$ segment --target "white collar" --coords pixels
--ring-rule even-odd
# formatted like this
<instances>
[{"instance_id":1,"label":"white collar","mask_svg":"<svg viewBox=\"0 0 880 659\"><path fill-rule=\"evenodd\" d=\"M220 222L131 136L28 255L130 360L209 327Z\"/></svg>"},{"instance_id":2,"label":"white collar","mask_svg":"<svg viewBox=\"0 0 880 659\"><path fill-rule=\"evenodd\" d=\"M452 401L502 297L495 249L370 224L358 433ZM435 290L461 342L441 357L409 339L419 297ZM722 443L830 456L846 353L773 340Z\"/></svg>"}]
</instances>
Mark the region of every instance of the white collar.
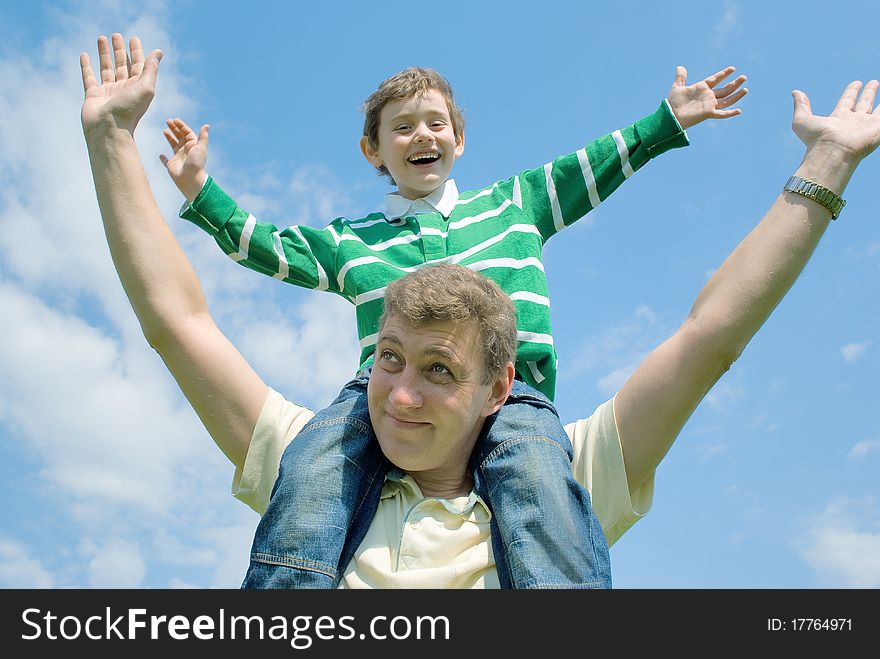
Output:
<instances>
[{"instance_id":1,"label":"white collar","mask_svg":"<svg viewBox=\"0 0 880 659\"><path fill-rule=\"evenodd\" d=\"M436 211L448 219L459 198L457 187L453 179L447 179L444 183L428 195L420 199L414 200L407 199L396 192L387 194L385 198L385 215L387 220L393 220L411 215Z\"/></svg>"}]
</instances>

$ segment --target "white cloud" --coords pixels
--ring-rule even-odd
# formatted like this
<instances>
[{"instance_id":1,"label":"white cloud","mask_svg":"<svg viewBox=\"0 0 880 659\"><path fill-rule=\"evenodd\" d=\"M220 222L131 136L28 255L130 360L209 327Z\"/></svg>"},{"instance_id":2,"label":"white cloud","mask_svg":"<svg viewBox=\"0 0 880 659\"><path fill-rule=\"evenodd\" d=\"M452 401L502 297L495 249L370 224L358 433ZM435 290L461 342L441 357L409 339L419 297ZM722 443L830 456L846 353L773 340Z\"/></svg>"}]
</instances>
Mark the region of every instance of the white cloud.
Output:
<instances>
[{"instance_id":1,"label":"white cloud","mask_svg":"<svg viewBox=\"0 0 880 659\"><path fill-rule=\"evenodd\" d=\"M871 342L871 340L859 343L851 343L844 345L841 349L841 353L844 359L848 363L854 363L861 359Z\"/></svg>"},{"instance_id":2,"label":"white cloud","mask_svg":"<svg viewBox=\"0 0 880 659\"><path fill-rule=\"evenodd\" d=\"M718 411L723 411L728 409L734 403L742 398L745 394L745 389L742 385L737 385L723 379L717 382L710 392L705 397L705 402L714 409ZM725 377L731 377L730 372Z\"/></svg>"},{"instance_id":3,"label":"white cloud","mask_svg":"<svg viewBox=\"0 0 880 659\"><path fill-rule=\"evenodd\" d=\"M241 325L236 328L238 347L270 385L282 392L289 398L311 406L328 404L355 373L359 357L354 307L340 298L324 293L313 293L306 298L293 315L298 324L294 324L289 316L278 310L265 309L263 319L255 320L240 316Z\"/></svg>"},{"instance_id":4,"label":"white cloud","mask_svg":"<svg viewBox=\"0 0 880 659\"><path fill-rule=\"evenodd\" d=\"M7 588L53 588L56 584L55 579L51 573L43 567L39 559L33 557L33 552L20 543L13 540L0 538L0 587Z\"/></svg>"},{"instance_id":5,"label":"white cloud","mask_svg":"<svg viewBox=\"0 0 880 659\"><path fill-rule=\"evenodd\" d=\"M728 450L728 445L724 444L714 444L702 447L699 449L702 461L706 461Z\"/></svg>"},{"instance_id":6,"label":"white cloud","mask_svg":"<svg viewBox=\"0 0 880 659\"><path fill-rule=\"evenodd\" d=\"M89 563L88 570L89 586L93 588L135 588L141 585L147 572L147 567L138 544L129 540L113 538L97 549L96 553Z\"/></svg>"},{"instance_id":7,"label":"white cloud","mask_svg":"<svg viewBox=\"0 0 880 659\"><path fill-rule=\"evenodd\" d=\"M880 588L880 525L870 522L871 518L875 518L874 505L872 499L856 500L842 497L832 500L821 513L811 520L812 524L800 550L801 556L815 571L818 581L834 587Z\"/></svg>"},{"instance_id":8,"label":"white cloud","mask_svg":"<svg viewBox=\"0 0 880 659\"><path fill-rule=\"evenodd\" d=\"M610 396L620 390L641 362L637 361L611 371L598 379L596 385L598 389L603 396Z\"/></svg>"},{"instance_id":9,"label":"white cloud","mask_svg":"<svg viewBox=\"0 0 880 659\"><path fill-rule=\"evenodd\" d=\"M0 420L14 427L43 462L42 477L74 499L99 499L112 506L131 504L158 511L169 505L174 464L193 458L195 444L205 442L193 413L182 406L169 377L141 339L137 346L128 346L76 316L60 312L14 285L0 280L0 306L17 321L0 326L0 362L2 370Z\"/></svg>"},{"instance_id":10,"label":"white cloud","mask_svg":"<svg viewBox=\"0 0 880 659\"><path fill-rule=\"evenodd\" d=\"M723 13L719 20L716 24L714 30L714 34L715 38L714 45L719 48L725 46L730 38L737 36L742 32L742 26L739 5L729 0L725 0Z\"/></svg>"},{"instance_id":11,"label":"white cloud","mask_svg":"<svg viewBox=\"0 0 880 659\"><path fill-rule=\"evenodd\" d=\"M661 340L663 329L657 326L658 318L657 313L649 306L640 303L632 312L632 319L587 337L583 340L571 359L560 362L560 378L566 380L581 378L584 372L601 371L596 380L596 386L603 395L608 395L617 391L647 355Z\"/></svg>"},{"instance_id":12,"label":"white cloud","mask_svg":"<svg viewBox=\"0 0 880 659\"><path fill-rule=\"evenodd\" d=\"M856 459L864 456L869 453L876 451L880 451L880 439L876 440L867 440L856 443L850 451L847 457Z\"/></svg>"},{"instance_id":13,"label":"white cloud","mask_svg":"<svg viewBox=\"0 0 880 659\"><path fill-rule=\"evenodd\" d=\"M160 69L157 98L138 129L137 140L157 201L201 278L213 313L273 385L312 404L329 401L356 369L358 352L352 307L327 295L292 306L297 312L286 316L273 303L283 285L232 264L204 234L175 217L181 201L156 155L168 150L161 133L166 116L192 116L196 103L181 91L188 88L175 63L187 56L174 47L162 16L164 3L151 3L149 12L120 2L84 3L46 29L56 35L34 48L0 59L0 227L0 304L6 321L0 324L0 441L28 457L26 482L40 497L17 492L17 515L41 521L40 505L62 513L66 528L41 527L42 544L26 548L12 541L0 541L0 584L45 587L54 585L135 586L149 584L151 575L179 570L158 584L235 587L242 581L257 516L229 496L232 467L215 447L157 355L149 348L115 274L102 229L79 120L82 91L77 63L80 50L87 50L96 64L95 38L109 28L141 36L145 48L161 47L166 54ZM334 210L342 198L329 175L302 167L280 185L281 198L307 217ZM256 327L277 338L263 346ZM212 162L223 162L222 152L213 147ZM57 564L54 575L42 567Z\"/></svg>"}]
</instances>

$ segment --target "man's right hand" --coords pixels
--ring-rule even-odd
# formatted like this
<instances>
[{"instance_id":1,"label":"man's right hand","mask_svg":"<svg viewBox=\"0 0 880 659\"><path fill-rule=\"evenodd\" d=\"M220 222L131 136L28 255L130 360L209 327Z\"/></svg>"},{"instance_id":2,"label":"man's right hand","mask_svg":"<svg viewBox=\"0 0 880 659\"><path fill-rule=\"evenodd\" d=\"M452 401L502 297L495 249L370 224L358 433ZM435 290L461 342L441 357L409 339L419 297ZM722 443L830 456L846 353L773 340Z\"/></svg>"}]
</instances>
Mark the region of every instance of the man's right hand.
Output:
<instances>
[{"instance_id":1,"label":"man's right hand","mask_svg":"<svg viewBox=\"0 0 880 659\"><path fill-rule=\"evenodd\" d=\"M184 122L180 118L166 120L167 126L163 134L174 152L170 158L160 154L159 158L165 166L174 183L186 198L188 202L192 203L201 190L207 178L206 165L208 150L208 125L203 125L198 135Z\"/></svg>"},{"instance_id":2,"label":"man's right hand","mask_svg":"<svg viewBox=\"0 0 880 659\"><path fill-rule=\"evenodd\" d=\"M130 41L130 56L126 51L122 34L114 33L111 38L113 44L103 35L98 38L98 47L101 83L96 80L88 54L81 52L80 59L85 97L81 114L83 130L87 138L98 129L122 129L132 134L154 97L159 63L162 57L161 50L154 50L145 58L139 37L132 37Z\"/></svg>"}]
</instances>

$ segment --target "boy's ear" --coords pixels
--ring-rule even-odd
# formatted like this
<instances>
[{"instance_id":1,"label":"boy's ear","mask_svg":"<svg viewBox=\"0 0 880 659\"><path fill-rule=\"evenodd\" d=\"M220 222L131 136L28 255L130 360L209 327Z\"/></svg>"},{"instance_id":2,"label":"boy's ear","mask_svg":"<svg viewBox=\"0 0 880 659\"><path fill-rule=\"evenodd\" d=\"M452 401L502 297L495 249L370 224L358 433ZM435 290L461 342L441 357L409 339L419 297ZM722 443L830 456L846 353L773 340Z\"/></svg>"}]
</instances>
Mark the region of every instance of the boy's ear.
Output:
<instances>
[{"instance_id":1,"label":"boy's ear","mask_svg":"<svg viewBox=\"0 0 880 659\"><path fill-rule=\"evenodd\" d=\"M362 136L360 140L360 147L363 154L367 161L375 167L378 168L383 165L382 159L379 157L378 150L371 145L368 136Z\"/></svg>"},{"instance_id":2,"label":"boy's ear","mask_svg":"<svg viewBox=\"0 0 880 659\"><path fill-rule=\"evenodd\" d=\"M455 155L456 157L460 157L464 151L464 144L465 140L463 132L458 135L456 140Z\"/></svg>"}]
</instances>

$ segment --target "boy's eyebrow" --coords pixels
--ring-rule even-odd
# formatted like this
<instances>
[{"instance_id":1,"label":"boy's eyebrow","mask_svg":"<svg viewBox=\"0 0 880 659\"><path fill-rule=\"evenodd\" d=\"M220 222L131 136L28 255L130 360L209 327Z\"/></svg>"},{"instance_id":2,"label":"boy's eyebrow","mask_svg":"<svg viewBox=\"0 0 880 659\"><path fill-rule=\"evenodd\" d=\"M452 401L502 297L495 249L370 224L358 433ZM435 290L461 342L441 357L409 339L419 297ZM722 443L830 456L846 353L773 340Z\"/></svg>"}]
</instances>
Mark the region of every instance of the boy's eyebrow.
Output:
<instances>
[{"instance_id":1,"label":"boy's eyebrow","mask_svg":"<svg viewBox=\"0 0 880 659\"><path fill-rule=\"evenodd\" d=\"M390 116L389 123L390 123L413 118L416 113L412 112L402 112L391 117ZM427 110L424 114L431 116L438 116L446 118L449 118L448 111L436 110Z\"/></svg>"}]
</instances>

